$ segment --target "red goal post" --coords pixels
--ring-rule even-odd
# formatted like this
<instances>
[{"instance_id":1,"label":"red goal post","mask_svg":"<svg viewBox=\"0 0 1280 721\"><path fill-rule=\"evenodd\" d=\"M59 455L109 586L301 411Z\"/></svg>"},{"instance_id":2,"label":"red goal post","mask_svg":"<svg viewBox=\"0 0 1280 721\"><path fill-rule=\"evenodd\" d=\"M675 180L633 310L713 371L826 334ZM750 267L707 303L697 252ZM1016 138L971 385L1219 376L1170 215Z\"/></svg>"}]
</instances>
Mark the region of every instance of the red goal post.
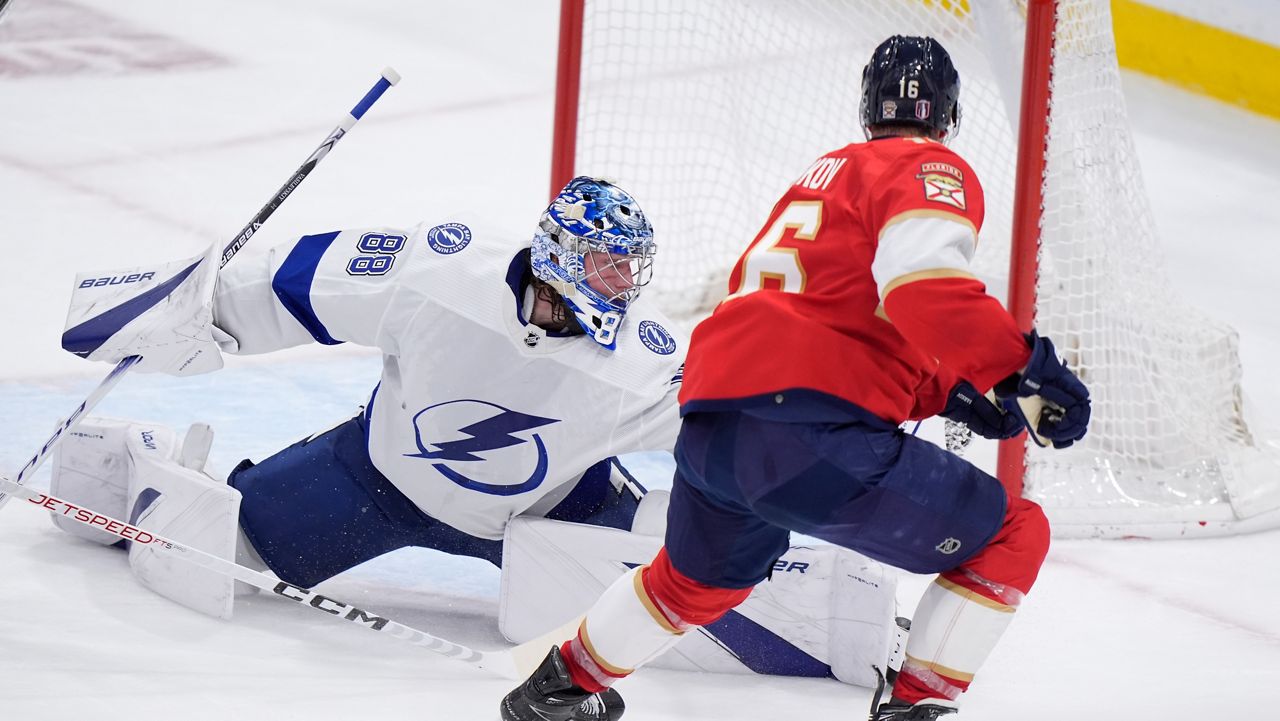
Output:
<instances>
[{"instance_id":1,"label":"red goal post","mask_svg":"<svg viewBox=\"0 0 1280 721\"><path fill-rule=\"evenodd\" d=\"M1107 0L562 0L551 193L578 172L610 176L640 197L658 233L660 250L653 292L670 316L692 325L726 294L728 269L764 220L775 198L820 154L861 137L857 111L861 68L876 43L891 34L932 35L950 51L961 75L962 123L951 144L975 169L986 191L987 215L973 267L1024 328L1047 334L1092 390L1095 410L1089 437L1071 449L1056 452L1010 441L1001 446L996 471L1006 486L1043 504L1059 537L1175 537L1232 533L1280 525L1280 446L1255 438L1246 420L1235 331L1182 302L1163 266L1124 105Z\"/></svg>"}]
</instances>

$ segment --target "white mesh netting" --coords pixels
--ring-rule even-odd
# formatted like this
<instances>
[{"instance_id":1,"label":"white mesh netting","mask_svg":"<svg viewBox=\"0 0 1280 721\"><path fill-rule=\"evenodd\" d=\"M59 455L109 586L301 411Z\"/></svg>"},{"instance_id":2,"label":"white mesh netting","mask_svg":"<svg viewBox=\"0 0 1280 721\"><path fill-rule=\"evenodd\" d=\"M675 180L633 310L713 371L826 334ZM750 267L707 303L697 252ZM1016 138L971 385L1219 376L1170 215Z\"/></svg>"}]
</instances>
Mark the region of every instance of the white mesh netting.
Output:
<instances>
[{"instance_id":1,"label":"white mesh netting","mask_svg":"<svg viewBox=\"0 0 1280 721\"><path fill-rule=\"evenodd\" d=\"M652 292L668 313L691 326L723 297L729 269L787 186L823 152L863 138L858 119L861 70L876 44L891 34L932 35L949 50L961 76L962 127L949 144L973 166L986 192L987 214L974 266L997 297L1005 297L1008 267L1025 10L1012 1L924 0L586 0L575 172L611 176L640 199L661 240ZM1273 450L1261 451L1244 423L1235 332L1179 301L1167 280L1127 121L1107 0L1064 0L1058 11L1036 323L1090 387L1095 411L1087 440L1066 451L1029 449L1025 489L1048 510L1060 535L1174 535L1220 532L1267 524L1280 503L1280 465Z\"/></svg>"}]
</instances>

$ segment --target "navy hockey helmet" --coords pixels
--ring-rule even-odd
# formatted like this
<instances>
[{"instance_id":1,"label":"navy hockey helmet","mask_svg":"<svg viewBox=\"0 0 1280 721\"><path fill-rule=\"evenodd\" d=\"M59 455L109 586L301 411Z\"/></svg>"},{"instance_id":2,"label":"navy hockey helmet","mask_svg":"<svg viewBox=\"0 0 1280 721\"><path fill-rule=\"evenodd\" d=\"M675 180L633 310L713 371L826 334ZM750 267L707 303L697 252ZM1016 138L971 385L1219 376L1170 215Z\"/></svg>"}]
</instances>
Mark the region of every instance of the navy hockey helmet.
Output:
<instances>
[{"instance_id":1,"label":"navy hockey helmet","mask_svg":"<svg viewBox=\"0 0 1280 721\"><path fill-rule=\"evenodd\" d=\"M934 38L895 35L882 42L874 51L863 72L862 85L861 120L865 132L869 135L871 126L913 126L932 131L941 139L958 127L960 119L959 95L960 79L947 51Z\"/></svg>"},{"instance_id":2,"label":"navy hockey helmet","mask_svg":"<svg viewBox=\"0 0 1280 721\"><path fill-rule=\"evenodd\" d=\"M570 181L560 192L543 214L531 246L531 264L534 275L557 291L582 327L595 341L610 350L615 349L615 335L628 308L651 278L653 258L656 249L652 227L634 198L629 193L602 179L580 176Z\"/></svg>"}]
</instances>

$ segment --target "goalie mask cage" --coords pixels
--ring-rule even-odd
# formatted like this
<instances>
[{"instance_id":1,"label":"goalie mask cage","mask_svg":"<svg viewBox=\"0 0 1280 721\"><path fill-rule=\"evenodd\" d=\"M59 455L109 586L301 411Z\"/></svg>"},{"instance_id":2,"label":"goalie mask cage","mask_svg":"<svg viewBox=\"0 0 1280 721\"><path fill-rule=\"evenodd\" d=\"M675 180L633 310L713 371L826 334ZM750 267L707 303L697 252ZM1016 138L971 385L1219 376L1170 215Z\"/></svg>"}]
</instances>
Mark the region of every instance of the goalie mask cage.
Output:
<instances>
[{"instance_id":1,"label":"goalie mask cage","mask_svg":"<svg viewBox=\"0 0 1280 721\"><path fill-rule=\"evenodd\" d=\"M659 239L658 269L650 290L668 315L691 326L726 295L729 269L763 223L777 197L821 154L863 137L858 120L861 70L877 44L891 34L931 35L949 50L961 76L961 125L949 144L976 169L986 191L987 214L973 268L1027 330L1035 323L1092 390L1093 418L1087 439L1066 450L1039 449L1020 440L1002 443L998 465L1002 482L1044 506L1059 537L1170 537L1232 533L1280 525L1280 449L1255 439L1245 421L1236 332L1191 308L1175 294L1162 260L1127 121L1107 0L983 0L562 0L552 194L575 174L603 174L635 194L654 223Z\"/></svg>"}]
</instances>

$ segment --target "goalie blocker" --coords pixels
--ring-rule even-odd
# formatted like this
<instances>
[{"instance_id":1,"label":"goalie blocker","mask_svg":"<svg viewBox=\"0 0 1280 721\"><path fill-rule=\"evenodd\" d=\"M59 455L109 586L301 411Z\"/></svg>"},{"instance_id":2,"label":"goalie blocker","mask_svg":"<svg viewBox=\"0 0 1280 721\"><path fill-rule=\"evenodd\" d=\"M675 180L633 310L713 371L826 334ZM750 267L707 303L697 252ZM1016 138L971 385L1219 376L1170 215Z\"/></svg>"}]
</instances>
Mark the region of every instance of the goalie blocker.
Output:
<instances>
[{"instance_id":1,"label":"goalie blocker","mask_svg":"<svg viewBox=\"0 0 1280 721\"><path fill-rule=\"evenodd\" d=\"M747 600L715 622L690 633L651 665L664 668L729 673L827 677L863 687L876 687L878 669L884 670L894 648L905 645L903 631L895 621L896 572L869 558L837 546L793 546L775 562L770 580L755 587ZM512 642L523 643L543 635L554 635L556 642L576 631L577 620L618 577L650 561L662 545L661 528L648 527L656 536L538 518L517 517L510 522L505 535L499 610L500 631ZM661 500L657 490L646 496L640 508ZM545 634L558 625L565 633Z\"/></svg>"}]
</instances>

